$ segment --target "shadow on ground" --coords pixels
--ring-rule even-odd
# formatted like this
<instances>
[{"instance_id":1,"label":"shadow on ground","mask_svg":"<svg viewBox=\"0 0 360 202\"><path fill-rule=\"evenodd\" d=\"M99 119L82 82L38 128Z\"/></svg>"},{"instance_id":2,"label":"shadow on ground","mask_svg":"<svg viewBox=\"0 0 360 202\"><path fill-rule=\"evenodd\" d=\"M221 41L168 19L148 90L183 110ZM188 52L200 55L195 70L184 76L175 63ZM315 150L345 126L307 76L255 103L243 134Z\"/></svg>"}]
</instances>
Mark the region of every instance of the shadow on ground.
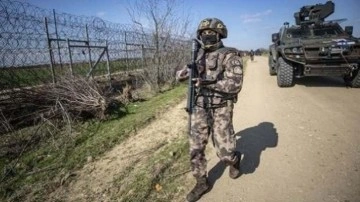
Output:
<instances>
[{"instance_id":1,"label":"shadow on ground","mask_svg":"<svg viewBox=\"0 0 360 202\"><path fill-rule=\"evenodd\" d=\"M334 77L316 76L310 76L308 77L298 78L293 81L295 81L295 85L300 85L308 87L340 87L345 88L347 87L343 79L339 77Z\"/></svg>"},{"instance_id":2,"label":"shadow on ground","mask_svg":"<svg viewBox=\"0 0 360 202\"><path fill-rule=\"evenodd\" d=\"M268 148L276 147L278 142L278 135L273 123L267 122L262 122L256 126L248 128L236 133L237 138L238 137L236 150L242 152L242 157L240 167L242 174L249 174L255 172L256 168L260 165L260 156L263 151ZM221 177L224 172L226 168L225 164L220 161L209 171L208 176L210 183L213 184Z\"/></svg>"}]
</instances>

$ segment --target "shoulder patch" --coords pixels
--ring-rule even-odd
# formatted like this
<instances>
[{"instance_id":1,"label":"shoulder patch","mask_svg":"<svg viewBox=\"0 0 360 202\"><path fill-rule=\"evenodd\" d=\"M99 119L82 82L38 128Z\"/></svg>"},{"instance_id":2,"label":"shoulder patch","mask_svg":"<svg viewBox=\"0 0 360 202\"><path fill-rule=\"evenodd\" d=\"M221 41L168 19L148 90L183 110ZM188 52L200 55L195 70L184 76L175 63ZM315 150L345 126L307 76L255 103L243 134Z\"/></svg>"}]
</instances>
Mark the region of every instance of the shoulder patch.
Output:
<instances>
[{"instance_id":1,"label":"shoulder patch","mask_svg":"<svg viewBox=\"0 0 360 202\"><path fill-rule=\"evenodd\" d=\"M228 62L228 65L227 65L230 70L231 68L230 72L231 70L234 74L238 74L238 75L243 73L242 69L243 67L242 61L240 57L238 56L234 56L230 58Z\"/></svg>"},{"instance_id":2,"label":"shoulder patch","mask_svg":"<svg viewBox=\"0 0 360 202\"><path fill-rule=\"evenodd\" d=\"M233 60L232 59L231 64L235 66L240 66L241 64L242 63L238 60Z\"/></svg>"},{"instance_id":3,"label":"shoulder patch","mask_svg":"<svg viewBox=\"0 0 360 202\"><path fill-rule=\"evenodd\" d=\"M242 68L240 66L236 66L234 69L234 74L242 74L243 72L242 73Z\"/></svg>"},{"instance_id":4,"label":"shoulder patch","mask_svg":"<svg viewBox=\"0 0 360 202\"><path fill-rule=\"evenodd\" d=\"M242 58L236 55L231 55L228 60L228 64L231 66L240 66L242 67L243 65Z\"/></svg>"}]
</instances>

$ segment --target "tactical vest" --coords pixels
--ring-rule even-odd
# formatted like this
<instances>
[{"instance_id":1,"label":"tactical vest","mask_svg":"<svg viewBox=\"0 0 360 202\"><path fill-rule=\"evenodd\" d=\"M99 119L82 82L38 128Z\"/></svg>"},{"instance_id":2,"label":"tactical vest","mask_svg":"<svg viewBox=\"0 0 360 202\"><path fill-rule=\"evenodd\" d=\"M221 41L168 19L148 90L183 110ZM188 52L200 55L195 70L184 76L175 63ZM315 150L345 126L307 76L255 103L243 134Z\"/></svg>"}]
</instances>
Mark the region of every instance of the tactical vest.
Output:
<instances>
[{"instance_id":1,"label":"tactical vest","mask_svg":"<svg viewBox=\"0 0 360 202\"><path fill-rule=\"evenodd\" d=\"M237 49L228 47L223 47L215 51L209 53L205 57L203 50L199 51L199 53L196 62L200 72L203 68L206 72L199 75L202 79L213 80L222 80L224 76L225 66L225 61L230 58L226 58L228 54L233 53L233 55L241 55ZM218 92L211 91L205 87L198 89L197 96L201 96L205 98L198 101L200 101L199 105L207 106L207 108L213 108L222 107L226 105L226 100L233 100L235 103L237 99L237 95L225 94Z\"/></svg>"},{"instance_id":2,"label":"tactical vest","mask_svg":"<svg viewBox=\"0 0 360 202\"><path fill-rule=\"evenodd\" d=\"M230 53L240 56L240 52L235 48L227 47L223 47L213 52L209 53L208 58L205 58L204 54L205 54L202 49L198 56L196 63L200 70L200 72L202 68L206 70L206 74L199 75L203 78L201 79L216 80L220 80L223 78L223 74L225 70L225 62L226 56Z\"/></svg>"}]
</instances>

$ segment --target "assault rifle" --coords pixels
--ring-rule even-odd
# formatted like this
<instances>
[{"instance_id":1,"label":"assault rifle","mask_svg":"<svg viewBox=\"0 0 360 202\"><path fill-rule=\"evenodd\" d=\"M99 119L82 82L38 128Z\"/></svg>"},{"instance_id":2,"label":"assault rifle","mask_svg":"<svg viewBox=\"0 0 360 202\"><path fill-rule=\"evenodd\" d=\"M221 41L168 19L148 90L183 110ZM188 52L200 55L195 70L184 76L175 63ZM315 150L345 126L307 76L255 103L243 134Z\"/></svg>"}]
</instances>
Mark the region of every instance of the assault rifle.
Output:
<instances>
[{"instance_id":1,"label":"assault rifle","mask_svg":"<svg viewBox=\"0 0 360 202\"><path fill-rule=\"evenodd\" d=\"M189 119L188 124L189 134L191 131L191 115L192 115L194 111L195 99L195 85L200 75L199 74L198 69L196 63L196 61L198 54L200 46L200 42L196 39L193 39L192 41L191 58L191 62L192 63L188 64L188 69L190 69L188 81L188 94L186 110L187 111L189 115ZM201 79L201 86L203 86L216 83L216 80Z\"/></svg>"},{"instance_id":2,"label":"assault rifle","mask_svg":"<svg viewBox=\"0 0 360 202\"><path fill-rule=\"evenodd\" d=\"M192 40L191 58L191 62L188 66L188 69L190 69L188 81L188 94L186 111L189 113L189 125L191 122L191 114L193 113L193 109L195 100L195 87L194 78L197 77L198 77L198 72L196 64L196 59L198 54L199 48L199 43L196 38Z\"/></svg>"}]
</instances>

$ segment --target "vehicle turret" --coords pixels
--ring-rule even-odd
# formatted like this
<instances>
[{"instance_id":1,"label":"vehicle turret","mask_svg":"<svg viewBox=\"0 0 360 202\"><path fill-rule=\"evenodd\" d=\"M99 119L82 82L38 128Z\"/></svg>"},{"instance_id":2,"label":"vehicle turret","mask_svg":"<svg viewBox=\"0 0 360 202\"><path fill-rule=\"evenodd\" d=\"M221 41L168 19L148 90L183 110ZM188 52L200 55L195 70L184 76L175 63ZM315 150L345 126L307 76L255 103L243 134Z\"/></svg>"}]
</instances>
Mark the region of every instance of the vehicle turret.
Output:
<instances>
[{"instance_id":1,"label":"vehicle turret","mask_svg":"<svg viewBox=\"0 0 360 202\"><path fill-rule=\"evenodd\" d=\"M313 24L318 24L324 22L325 18L326 18L335 12L334 11L335 6L333 2L328 0L325 4L321 4L309 5L301 7L300 11L294 13L295 21L296 21L296 25Z\"/></svg>"}]
</instances>

